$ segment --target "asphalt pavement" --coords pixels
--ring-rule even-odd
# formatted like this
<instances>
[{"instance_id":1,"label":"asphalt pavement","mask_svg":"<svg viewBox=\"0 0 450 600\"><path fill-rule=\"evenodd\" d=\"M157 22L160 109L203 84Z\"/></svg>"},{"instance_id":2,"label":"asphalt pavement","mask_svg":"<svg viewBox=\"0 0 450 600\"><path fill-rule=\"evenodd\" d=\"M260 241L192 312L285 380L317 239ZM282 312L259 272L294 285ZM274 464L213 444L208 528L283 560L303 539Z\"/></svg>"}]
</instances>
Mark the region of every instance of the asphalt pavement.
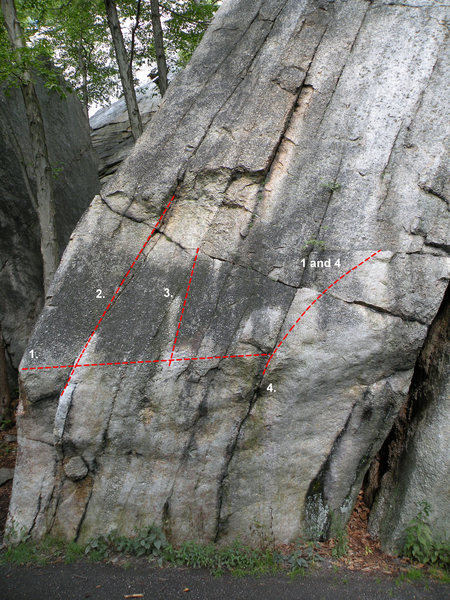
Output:
<instances>
[{"instance_id":1,"label":"asphalt pavement","mask_svg":"<svg viewBox=\"0 0 450 600\"><path fill-rule=\"evenodd\" d=\"M49 565L41 567L0 566L0 600L121 600L128 597L146 600L319 600L417 600L450 600L450 585L432 581L406 582L400 583L393 578L385 575L378 576L342 570L336 571L324 567L319 570L293 580L284 575L238 578L230 576L214 577L207 570L180 568L155 568L143 563L127 567L95 563L83 562L70 565Z\"/></svg>"}]
</instances>

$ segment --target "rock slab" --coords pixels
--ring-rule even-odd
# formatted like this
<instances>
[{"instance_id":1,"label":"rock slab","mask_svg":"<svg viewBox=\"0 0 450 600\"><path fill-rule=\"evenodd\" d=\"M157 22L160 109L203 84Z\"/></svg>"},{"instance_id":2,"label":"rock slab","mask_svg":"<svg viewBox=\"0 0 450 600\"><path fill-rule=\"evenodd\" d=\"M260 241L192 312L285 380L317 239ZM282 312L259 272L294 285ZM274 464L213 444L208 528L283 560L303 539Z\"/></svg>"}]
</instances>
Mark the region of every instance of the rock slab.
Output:
<instances>
[{"instance_id":1,"label":"rock slab","mask_svg":"<svg viewBox=\"0 0 450 600\"><path fill-rule=\"evenodd\" d=\"M226 0L186 69L176 77L138 144L83 216L67 249L30 343L39 353L39 365L60 368L22 371L20 451L8 523L37 537L50 533L83 540L115 529L125 534L155 521L173 542L202 541L291 542L303 534L317 539L333 535L345 525L371 463L385 441L409 393L418 357L442 303L449 278L449 228L445 138L448 112L445 7L429 0L412 1ZM67 478L63 466L74 456L82 457L90 472L79 482ZM443 514L439 499L433 502L434 515ZM34 366L27 357L20 366L29 369ZM412 510L403 504L405 521Z\"/></svg>"}]
</instances>

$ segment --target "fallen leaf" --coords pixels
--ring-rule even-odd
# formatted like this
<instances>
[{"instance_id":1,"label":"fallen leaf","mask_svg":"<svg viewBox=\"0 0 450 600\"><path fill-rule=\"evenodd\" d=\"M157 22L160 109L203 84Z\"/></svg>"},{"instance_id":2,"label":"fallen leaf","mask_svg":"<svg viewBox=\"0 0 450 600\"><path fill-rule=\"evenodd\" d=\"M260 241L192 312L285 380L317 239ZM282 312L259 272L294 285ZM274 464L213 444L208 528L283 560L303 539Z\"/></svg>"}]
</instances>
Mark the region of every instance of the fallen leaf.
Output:
<instances>
[{"instance_id":1,"label":"fallen leaf","mask_svg":"<svg viewBox=\"0 0 450 600\"><path fill-rule=\"evenodd\" d=\"M189 592L190 590L190 589L186 587L187 588L184 588L183 592Z\"/></svg>"},{"instance_id":2,"label":"fallen leaf","mask_svg":"<svg viewBox=\"0 0 450 600\"><path fill-rule=\"evenodd\" d=\"M142 594L126 594L128 595L124 595L125 600L126 599L131 599L142 598L145 596Z\"/></svg>"}]
</instances>

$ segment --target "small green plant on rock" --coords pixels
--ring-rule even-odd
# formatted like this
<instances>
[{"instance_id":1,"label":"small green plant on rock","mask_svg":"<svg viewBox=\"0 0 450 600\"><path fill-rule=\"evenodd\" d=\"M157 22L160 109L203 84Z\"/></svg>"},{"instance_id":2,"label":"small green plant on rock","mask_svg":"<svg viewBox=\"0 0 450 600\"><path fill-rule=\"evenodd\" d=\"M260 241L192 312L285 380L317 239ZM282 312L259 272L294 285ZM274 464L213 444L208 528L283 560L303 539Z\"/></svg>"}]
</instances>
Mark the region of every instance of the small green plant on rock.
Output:
<instances>
[{"instance_id":1,"label":"small green plant on rock","mask_svg":"<svg viewBox=\"0 0 450 600\"><path fill-rule=\"evenodd\" d=\"M310 247L315 248L321 251L325 250L326 246L326 242L322 240L318 240L314 238L311 239L306 241L306 242L303 247L303 249L309 249Z\"/></svg>"},{"instance_id":2,"label":"small green plant on rock","mask_svg":"<svg viewBox=\"0 0 450 600\"><path fill-rule=\"evenodd\" d=\"M322 183L322 187L327 189L333 192L338 191L340 190L342 186L341 185L340 183L333 181L325 181Z\"/></svg>"},{"instance_id":3,"label":"small green plant on rock","mask_svg":"<svg viewBox=\"0 0 450 600\"><path fill-rule=\"evenodd\" d=\"M429 518L431 511L431 504L424 500L418 513L410 522L406 529L406 535L403 547L403 553L405 556L422 563L434 564L450 571L450 543L447 541L435 541L433 537L429 522Z\"/></svg>"}]
</instances>

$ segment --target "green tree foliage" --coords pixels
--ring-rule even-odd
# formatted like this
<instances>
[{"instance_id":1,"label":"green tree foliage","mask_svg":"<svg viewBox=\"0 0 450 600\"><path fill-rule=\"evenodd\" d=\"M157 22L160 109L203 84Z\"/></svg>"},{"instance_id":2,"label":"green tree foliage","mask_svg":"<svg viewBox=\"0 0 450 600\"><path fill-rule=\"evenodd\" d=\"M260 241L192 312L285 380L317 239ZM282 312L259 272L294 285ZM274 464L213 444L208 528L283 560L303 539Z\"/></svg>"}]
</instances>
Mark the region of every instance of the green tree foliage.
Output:
<instances>
[{"instance_id":1,"label":"green tree foliage","mask_svg":"<svg viewBox=\"0 0 450 600\"><path fill-rule=\"evenodd\" d=\"M60 78L51 65L51 59L53 55L53 48L51 43L48 39L37 37L38 25L32 15L38 11L39 2L23 1L18 0L16 4L17 14L23 33L23 46L19 48L12 46L7 34L2 11L0 11L0 83L4 84L6 88L19 87L25 83L29 74L41 76L47 88L57 91L63 96L64 93ZM36 6L28 7L32 4Z\"/></svg>"},{"instance_id":2,"label":"green tree foliage","mask_svg":"<svg viewBox=\"0 0 450 600\"><path fill-rule=\"evenodd\" d=\"M63 74L65 79L78 94L86 109L93 102L105 102L111 95L119 93L119 85L117 64L114 59L111 40L104 10L104 3L100 0L72 0L64 2L60 0L51 0L46 3L46 10L39 22L41 26L39 35L49 43L53 51L52 56L53 63Z\"/></svg>"},{"instance_id":3,"label":"green tree foliage","mask_svg":"<svg viewBox=\"0 0 450 600\"><path fill-rule=\"evenodd\" d=\"M192 0L167 0L160 2L161 9L165 18L166 32L165 30L168 54L171 60L171 67L184 67L190 59L195 49L200 42L218 7L218 2L213 0L194 1Z\"/></svg>"},{"instance_id":4,"label":"green tree foliage","mask_svg":"<svg viewBox=\"0 0 450 600\"><path fill-rule=\"evenodd\" d=\"M106 103L120 91L120 83L103 0L16 0L17 13L26 39L26 46L19 52L12 50L5 35L4 28L0 27L0 81L7 81L8 85L17 86L21 84L22 73L26 70L41 75L49 88L63 92L58 74L62 74L69 87L76 91L86 108L93 103ZM159 1L167 61L171 70L185 66L199 42L219 5L218 0L163 0ZM156 58L151 19L151 9L149 0L116 0L117 8L129 59L135 71L147 65L150 72L156 69ZM50 64L54 65L58 71L51 69Z\"/></svg>"}]
</instances>

